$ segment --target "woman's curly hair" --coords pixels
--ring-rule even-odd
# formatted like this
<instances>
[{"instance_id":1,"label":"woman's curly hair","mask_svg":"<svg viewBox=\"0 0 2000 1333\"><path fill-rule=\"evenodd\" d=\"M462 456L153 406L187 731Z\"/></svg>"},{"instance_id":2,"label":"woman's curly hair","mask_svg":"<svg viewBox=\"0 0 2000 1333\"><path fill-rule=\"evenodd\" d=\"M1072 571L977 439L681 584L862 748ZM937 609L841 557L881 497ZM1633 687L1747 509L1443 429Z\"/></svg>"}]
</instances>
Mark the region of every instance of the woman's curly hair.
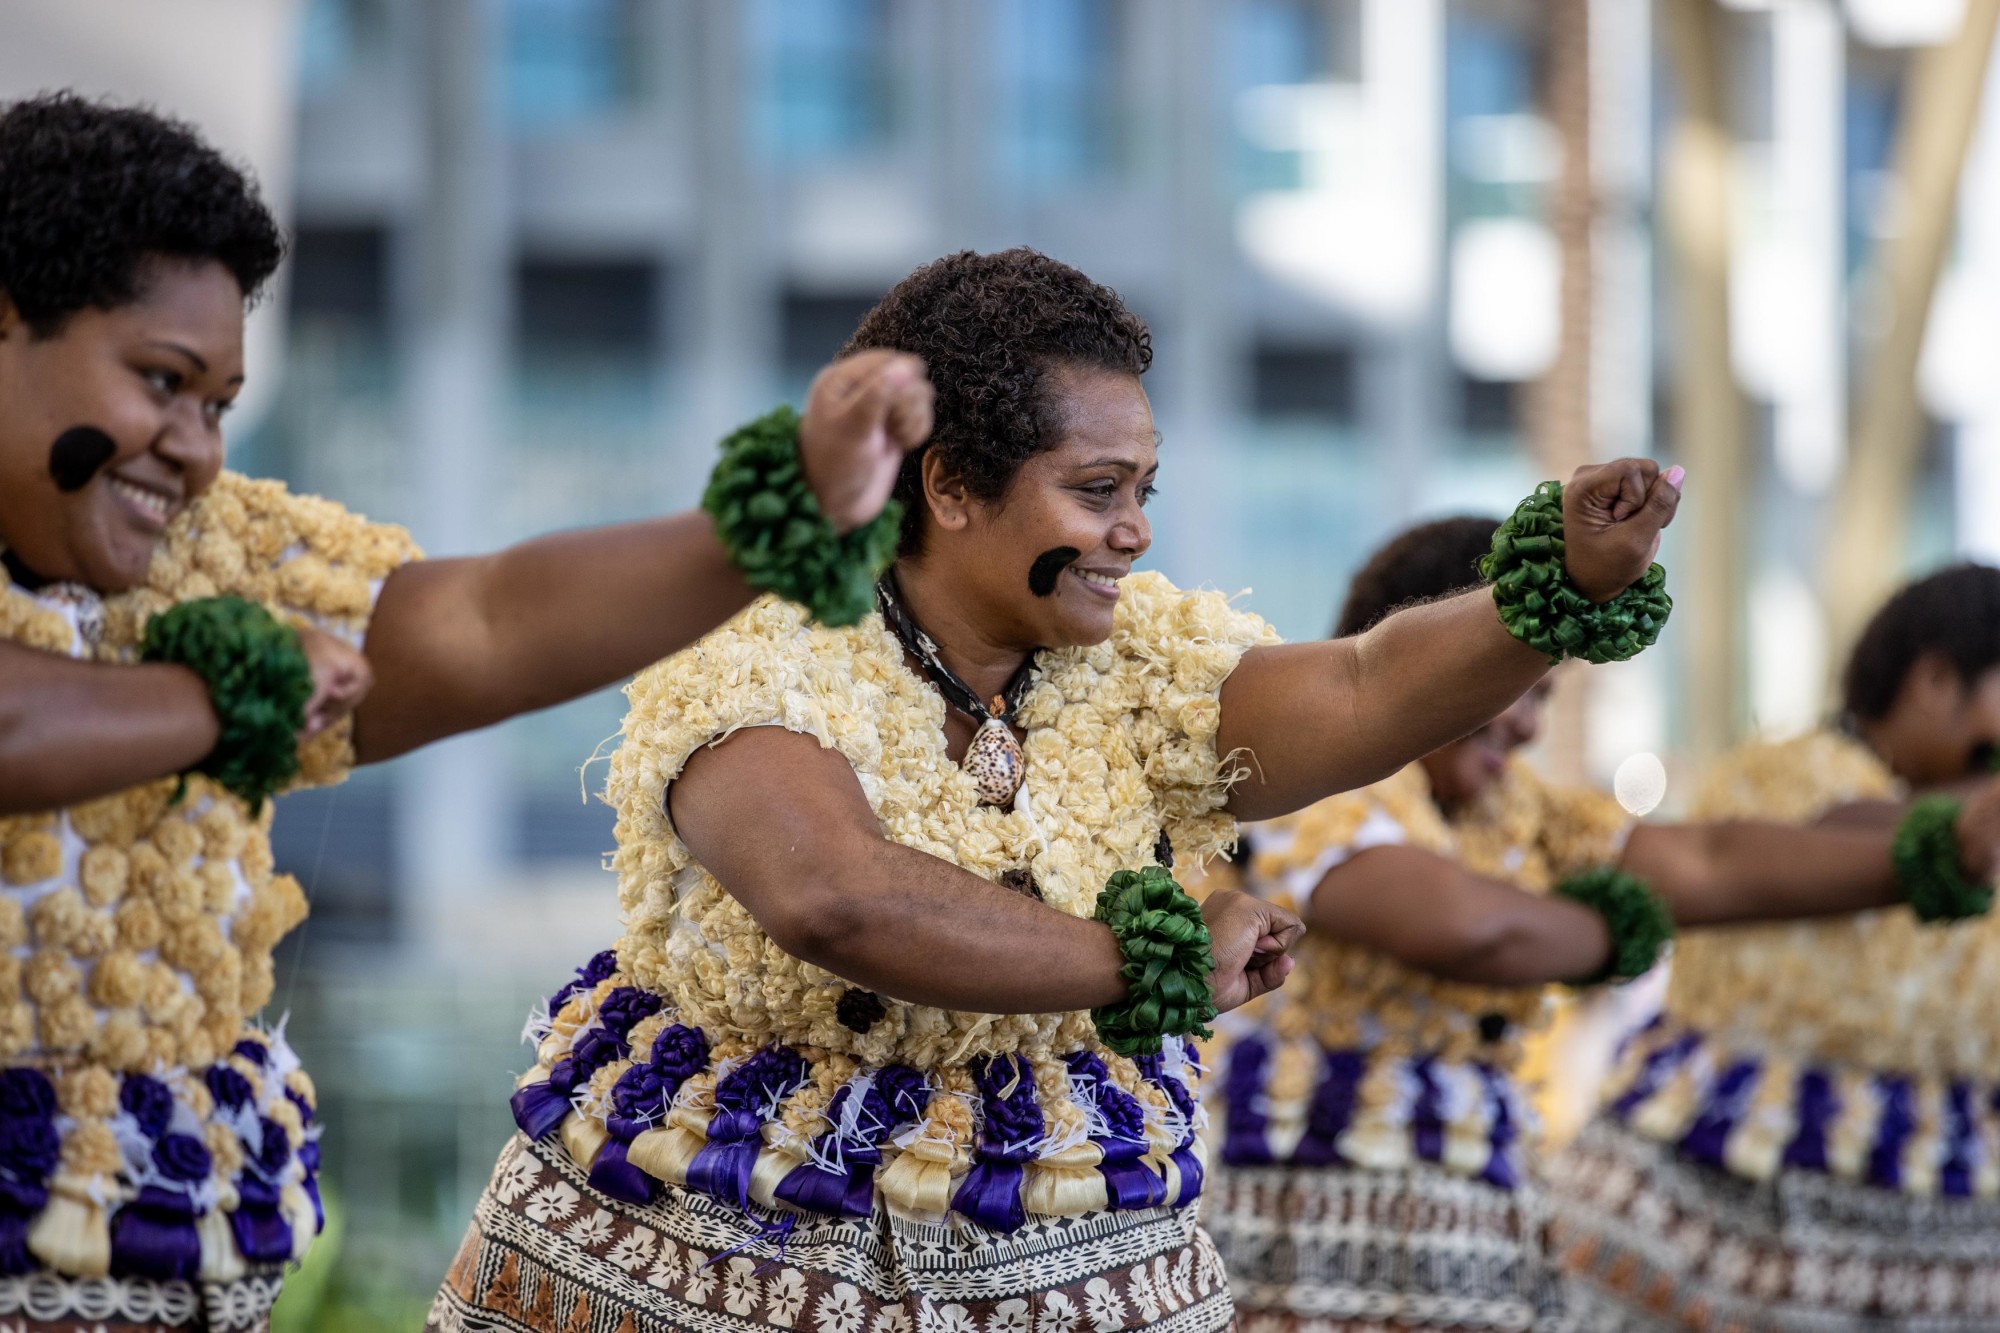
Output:
<instances>
[{"instance_id":1,"label":"woman's curly hair","mask_svg":"<svg viewBox=\"0 0 2000 1333\"><path fill-rule=\"evenodd\" d=\"M1843 713L1850 722L1879 720L1889 714L1914 663L1928 652L1947 659L1968 688L2000 663L2000 569L1970 562L1949 566L1902 588L1875 614L1861 634L1845 668L1843 683Z\"/></svg>"},{"instance_id":2,"label":"woman's curly hair","mask_svg":"<svg viewBox=\"0 0 2000 1333\"><path fill-rule=\"evenodd\" d=\"M918 354L926 363L936 391L935 422L930 443L974 496L988 501L1000 498L1031 455L1057 445L1065 426L1050 381L1064 367L1076 366L1141 375L1152 363L1151 333L1111 289L1037 251L1023 247L984 255L966 250L928 263L897 284L864 318L841 355L878 347ZM904 555L920 550L923 512L919 451L906 460L895 493L906 504L902 541Z\"/></svg>"},{"instance_id":3,"label":"woman's curly hair","mask_svg":"<svg viewBox=\"0 0 2000 1333\"><path fill-rule=\"evenodd\" d=\"M1500 519L1482 516L1464 516L1436 520L1407 529L1378 549L1353 578L1333 636L1337 638L1362 633L1390 614L1406 606L1432 601L1483 583L1477 564L1489 551Z\"/></svg>"},{"instance_id":4,"label":"woman's curly hair","mask_svg":"<svg viewBox=\"0 0 2000 1333\"><path fill-rule=\"evenodd\" d=\"M37 337L53 336L71 315L87 307L110 309L131 303L141 294L147 260L158 257L218 262L233 275L247 302L255 299L284 256L282 232L247 176L201 139L193 127L154 113L57 92L0 107L0 289Z\"/></svg>"}]
</instances>

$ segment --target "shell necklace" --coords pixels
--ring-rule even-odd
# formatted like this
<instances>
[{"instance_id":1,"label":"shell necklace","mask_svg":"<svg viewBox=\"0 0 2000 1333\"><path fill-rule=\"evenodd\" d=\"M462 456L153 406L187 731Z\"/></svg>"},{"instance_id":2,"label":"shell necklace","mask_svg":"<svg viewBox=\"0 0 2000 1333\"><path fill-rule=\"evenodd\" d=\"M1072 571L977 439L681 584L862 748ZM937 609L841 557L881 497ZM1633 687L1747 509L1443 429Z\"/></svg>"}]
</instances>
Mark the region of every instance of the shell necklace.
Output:
<instances>
[{"instance_id":1,"label":"shell necklace","mask_svg":"<svg viewBox=\"0 0 2000 1333\"><path fill-rule=\"evenodd\" d=\"M962 768L973 778L980 803L1003 807L1012 804L1025 779L1025 756L1005 718L1015 712L1033 679L1035 656L1031 653L1007 684L1003 693L993 697L990 707L943 662L937 643L917 625L904 607L891 570L877 584L877 602L887 624L949 704L979 724L962 760Z\"/></svg>"}]
</instances>

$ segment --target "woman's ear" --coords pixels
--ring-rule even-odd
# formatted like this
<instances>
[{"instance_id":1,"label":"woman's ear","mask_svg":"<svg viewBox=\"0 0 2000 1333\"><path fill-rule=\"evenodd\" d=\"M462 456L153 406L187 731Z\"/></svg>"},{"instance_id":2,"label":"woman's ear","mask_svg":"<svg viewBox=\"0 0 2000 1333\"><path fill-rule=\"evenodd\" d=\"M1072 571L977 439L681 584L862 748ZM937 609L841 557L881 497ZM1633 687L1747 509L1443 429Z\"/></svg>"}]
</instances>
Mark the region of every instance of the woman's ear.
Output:
<instances>
[{"instance_id":1,"label":"woman's ear","mask_svg":"<svg viewBox=\"0 0 2000 1333\"><path fill-rule=\"evenodd\" d=\"M920 462L922 491L925 503L934 521L945 531L959 531L970 523L970 499L962 479L951 469L937 449L926 450Z\"/></svg>"}]
</instances>

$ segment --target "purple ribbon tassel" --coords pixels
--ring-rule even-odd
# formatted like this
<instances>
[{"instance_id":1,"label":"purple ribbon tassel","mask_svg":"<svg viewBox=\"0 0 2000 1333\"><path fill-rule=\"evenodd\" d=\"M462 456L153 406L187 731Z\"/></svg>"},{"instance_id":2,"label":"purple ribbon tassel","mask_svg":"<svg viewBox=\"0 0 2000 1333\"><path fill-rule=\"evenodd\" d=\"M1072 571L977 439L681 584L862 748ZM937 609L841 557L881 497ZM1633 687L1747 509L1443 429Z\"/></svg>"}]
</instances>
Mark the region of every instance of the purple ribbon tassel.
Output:
<instances>
[{"instance_id":1,"label":"purple ribbon tassel","mask_svg":"<svg viewBox=\"0 0 2000 1333\"><path fill-rule=\"evenodd\" d=\"M778 1105L804 1082L807 1070L803 1058L789 1048L775 1045L760 1049L718 1082L715 1094L716 1110L708 1129L707 1142L694 1157L688 1172L689 1187L747 1208L750 1203L749 1187L757 1155L762 1147L761 1129L766 1120L776 1117Z\"/></svg>"},{"instance_id":2,"label":"purple ribbon tassel","mask_svg":"<svg viewBox=\"0 0 2000 1333\"><path fill-rule=\"evenodd\" d=\"M111 1229L111 1272L121 1276L138 1276L162 1281L195 1280L200 1270L201 1248L193 1201L187 1194L156 1186L146 1186L114 1216Z\"/></svg>"},{"instance_id":3,"label":"purple ribbon tassel","mask_svg":"<svg viewBox=\"0 0 2000 1333\"><path fill-rule=\"evenodd\" d=\"M922 1120L926 1107L928 1084L923 1075L905 1065L885 1067L874 1076L847 1126L856 1084L843 1085L827 1108L826 1116L832 1127L819 1139L845 1170L832 1170L811 1159L795 1168L776 1186L776 1196L810 1212L832 1215L867 1217L873 1209L875 1171L881 1162L881 1147L902 1125Z\"/></svg>"},{"instance_id":4,"label":"purple ribbon tassel","mask_svg":"<svg viewBox=\"0 0 2000 1333\"><path fill-rule=\"evenodd\" d=\"M1154 1207L1166 1201L1166 1181L1143 1161L1148 1149L1143 1106L1131 1095L1114 1084L1102 1059L1089 1052L1078 1052L1065 1057L1074 1081L1092 1090L1085 1094L1094 1100L1107 1132L1092 1135L1091 1142L1099 1147L1103 1157L1098 1169L1106 1183L1108 1205L1113 1209L1134 1209Z\"/></svg>"},{"instance_id":5,"label":"purple ribbon tassel","mask_svg":"<svg viewBox=\"0 0 2000 1333\"><path fill-rule=\"evenodd\" d=\"M1163 1055L1139 1057L1135 1063L1142 1075L1163 1089L1181 1116L1185 1130L1171 1157L1178 1170L1180 1185L1179 1194L1170 1202L1176 1207L1185 1206L1199 1196L1203 1181L1203 1168L1193 1148L1197 1137L1195 1099L1183 1079L1166 1073ZM1190 1056L1190 1066L1201 1072Z\"/></svg>"},{"instance_id":6,"label":"purple ribbon tassel","mask_svg":"<svg viewBox=\"0 0 2000 1333\"><path fill-rule=\"evenodd\" d=\"M1222 1156L1225 1163L1235 1166L1269 1165L1275 1161L1266 1136L1265 1083L1271 1056L1270 1046L1262 1038L1243 1039L1231 1046L1222 1088L1225 1119Z\"/></svg>"},{"instance_id":7,"label":"purple ribbon tassel","mask_svg":"<svg viewBox=\"0 0 2000 1333\"><path fill-rule=\"evenodd\" d=\"M1649 1053L1628 1088L1610 1104L1610 1114L1622 1122L1627 1119L1635 1109L1656 1094L1676 1068L1693 1054L1702 1041L1698 1033L1689 1032Z\"/></svg>"},{"instance_id":8,"label":"purple ribbon tassel","mask_svg":"<svg viewBox=\"0 0 2000 1333\"><path fill-rule=\"evenodd\" d=\"M1026 1058L1013 1055L982 1058L973 1065L974 1078L982 1094L984 1121L973 1166L954 1197L953 1207L992 1231L1007 1233L1020 1229L1026 1219L1021 1196L1026 1162L1032 1160L1045 1129L1042 1114L1036 1101L1032 1070Z\"/></svg>"},{"instance_id":9,"label":"purple ribbon tassel","mask_svg":"<svg viewBox=\"0 0 2000 1333\"><path fill-rule=\"evenodd\" d=\"M1952 1082L1947 1093L1946 1108L1947 1127L1945 1160L1941 1170L1941 1190L1950 1197L1970 1197L1974 1191L1974 1176L1979 1146L1978 1127L1974 1116L1972 1086L1963 1080Z\"/></svg>"},{"instance_id":10,"label":"purple ribbon tassel","mask_svg":"<svg viewBox=\"0 0 2000 1333\"><path fill-rule=\"evenodd\" d=\"M1435 1163L1442 1160L1445 1128L1442 1088L1435 1076L1434 1057L1426 1056L1412 1064L1411 1072L1418 1084L1418 1092L1411 1114L1411 1122L1417 1156L1422 1160Z\"/></svg>"},{"instance_id":11,"label":"purple ribbon tassel","mask_svg":"<svg viewBox=\"0 0 2000 1333\"><path fill-rule=\"evenodd\" d=\"M277 1188L246 1173L237 1180L240 1199L238 1208L228 1216L241 1255L250 1262L272 1264L287 1262L293 1253L293 1238L291 1228L279 1209L279 1194Z\"/></svg>"},{"instance_id":12,"label":"purple ribbon tassel","mask_svg":"<svg viewBox=\"0 0 2000 1333\"><path fill-rule=\"evenodd\" d=\"M1338 1139L1350 1125L1367 1065L1366 1053L1359 1050L1329 1050L1324 1053L1323 1072L1308 1109L1305 1130L1293 1153L1292 1162L1307 1166L1330 1166L1347 1164L1337 1147Z\"/></svg>"},{"instance_id":13,"label":"purple ribbon tassel","mask_svg":"<svg viewBox=\"0 0 2000 1333\"><path fill-rule=\"evenodd\" d=\"M1693 1125L1680 1141L1680 1151L1686 1157L1718 1169L1723 1169L1728 1138L1743 1114L1760 1069L1759 1060L1747 1058L1738 1060L1727 1067L1716 1081Z\"/></svg>"},{"instance_id":14,"label":"purple ribbon tassel","mask_svg":"<svg viewBox=\"0 0 2000 1333\"><path fill-rule=\"evenodd\" d=\"M1913 1104L1914 1092L1910 1079L1893 1076L1876 1076L1875 1085L1881 1104L1876 1140L1869 1157L1868 1178L1872 1183L1891 1189L1900 1189L1902 1182L1902 1151L1917 1125Z\"/></svg>"},{"instance_id":15,"label":"purple ribbon tassel","mask_svg":"<svg viewBox=\"0 0 2000 1333\"><path fill-rule=\"evenodd\" d=\"M1783 1164L1789 1167L1823 1172L1828 1169L1827 1132L1840 1110L1840 1101L1829 1074L1817 1069L1810 1069L1800 1076L1795 1087L1795 1108L1796 1132L1783 1152Z\"/></svg>"},{"instance_id":16,"label":"purple ribbon tassel","mask_svg":"<svg viewBox=\"0 0 2000 1333\"><path fill-rule=\"evenodd\" d=\"M1519 1128L1514 1119L1512 1103L1508 1093L1510 1084L1506 1077L1490 1065L1482 1063L1475 1066L1488 1095L1493 1111L1493 1118L1488 1136L1491 1150L1488 1161L1481 1173L1481 1178L1498 1189L1511 1192L1519 1186L1519 1173L1512 1146L1519 1136Z\"/></svg>"}]
</instances>

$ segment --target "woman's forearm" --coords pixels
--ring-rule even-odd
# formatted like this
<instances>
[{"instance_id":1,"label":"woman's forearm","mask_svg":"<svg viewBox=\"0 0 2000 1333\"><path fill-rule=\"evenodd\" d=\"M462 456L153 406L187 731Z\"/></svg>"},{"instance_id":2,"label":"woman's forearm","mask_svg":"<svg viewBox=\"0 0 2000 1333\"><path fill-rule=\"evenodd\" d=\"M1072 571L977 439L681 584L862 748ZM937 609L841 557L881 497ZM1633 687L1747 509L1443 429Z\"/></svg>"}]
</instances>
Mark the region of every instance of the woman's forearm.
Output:
<instances>
[{"instance_id":1,"label":"woman's forearm","mask_svg":"<svg viewBox=\"0 0 2000 1333\"><path fill-rule=\"evenodd\" d=\"M825 892L794 895L790 904L771 903L758 916L780 948L867 988L903 1001L947 1009L999 1014L1065 1012L1114 1004L1125 998L1127 987L1118 974L1124 960L1114 935L1104 924L1058 912L925 853L878 838L869 855L853 859L826 882Z\"/></svg>"},{"instance_id":2,"label":"woman's forearm","mask_svg":"<svg viewBox=\"0 0 2000 1333\"><path fill-rule=\"evenodd\" d=\"M1629 837L1620 866L1647 880L1668 903L1678 924L1689 926L1780 920L1840 914L1893 905L1902 899L1890 855L1891 832L1885 829L1799 828L1775 824L1745 821L1686 825L1639 825Z\"/></svg>"},{"instance_id":3,"label":"woman's forearm","mask_svg":"<svg viewBox=\"0 0 2000 1333\"><path fill-rule=\"evenodd\" d=\"M1230 807L1241 818L1269 818L1378 779L1484 724L1535 684L1548 670L1547 658L1513 638L1499 620L1490 591L1484 588L1394 614L1356 638L1251 649L1224 684L1218 748L1223 753L1244 752L1247 775L1233 790Z\"/></svg>"},{"instance_id":4,"label":"woman's forearm","mask_svg":"<svg viewBox=\"0 0 2000 1333\"><path fill-rule=\"evenodd\" d=\"M356 750L363 762L388 758L439 738L486 725L604 688L692 643L748 603L752 591L729 559L706 513L692 511L670 517L540 538L485 557L421 562L397 571L383 588L365 643L376 684L356 715Z\"/></svg>"},{"instance_id":5,"label":"woman's forearm","mask_svg":"<svg viewBox=\"0 0 2000 1333\"><path fill-rule=\"evenodd\" d=\"M1576 902L1529 893L1506 882L1475 874L1447 858L1413 848L1394 846L1365 850L1328 872L1314 893L1305 916L1312 930L1386 954L1410 967L1447 980L1481 985L1524 986L1572 980L1598 973L1609 957L1610 939L1601 916Z\"/></svg>"},{"instance_id":6,"label":"woman's forearm","mask_svg":"<svg viewBox=\"0 0 2000 1333\"><path fill-rule=\"evenodd\" d=\"M118 665L82 662L9 643L0 643L0 814L48 811L121 792L134 785L187 770L207 756L217 743L218 725L204 682L189 669L166 665Z\"/></svg>"}]
</instances>

